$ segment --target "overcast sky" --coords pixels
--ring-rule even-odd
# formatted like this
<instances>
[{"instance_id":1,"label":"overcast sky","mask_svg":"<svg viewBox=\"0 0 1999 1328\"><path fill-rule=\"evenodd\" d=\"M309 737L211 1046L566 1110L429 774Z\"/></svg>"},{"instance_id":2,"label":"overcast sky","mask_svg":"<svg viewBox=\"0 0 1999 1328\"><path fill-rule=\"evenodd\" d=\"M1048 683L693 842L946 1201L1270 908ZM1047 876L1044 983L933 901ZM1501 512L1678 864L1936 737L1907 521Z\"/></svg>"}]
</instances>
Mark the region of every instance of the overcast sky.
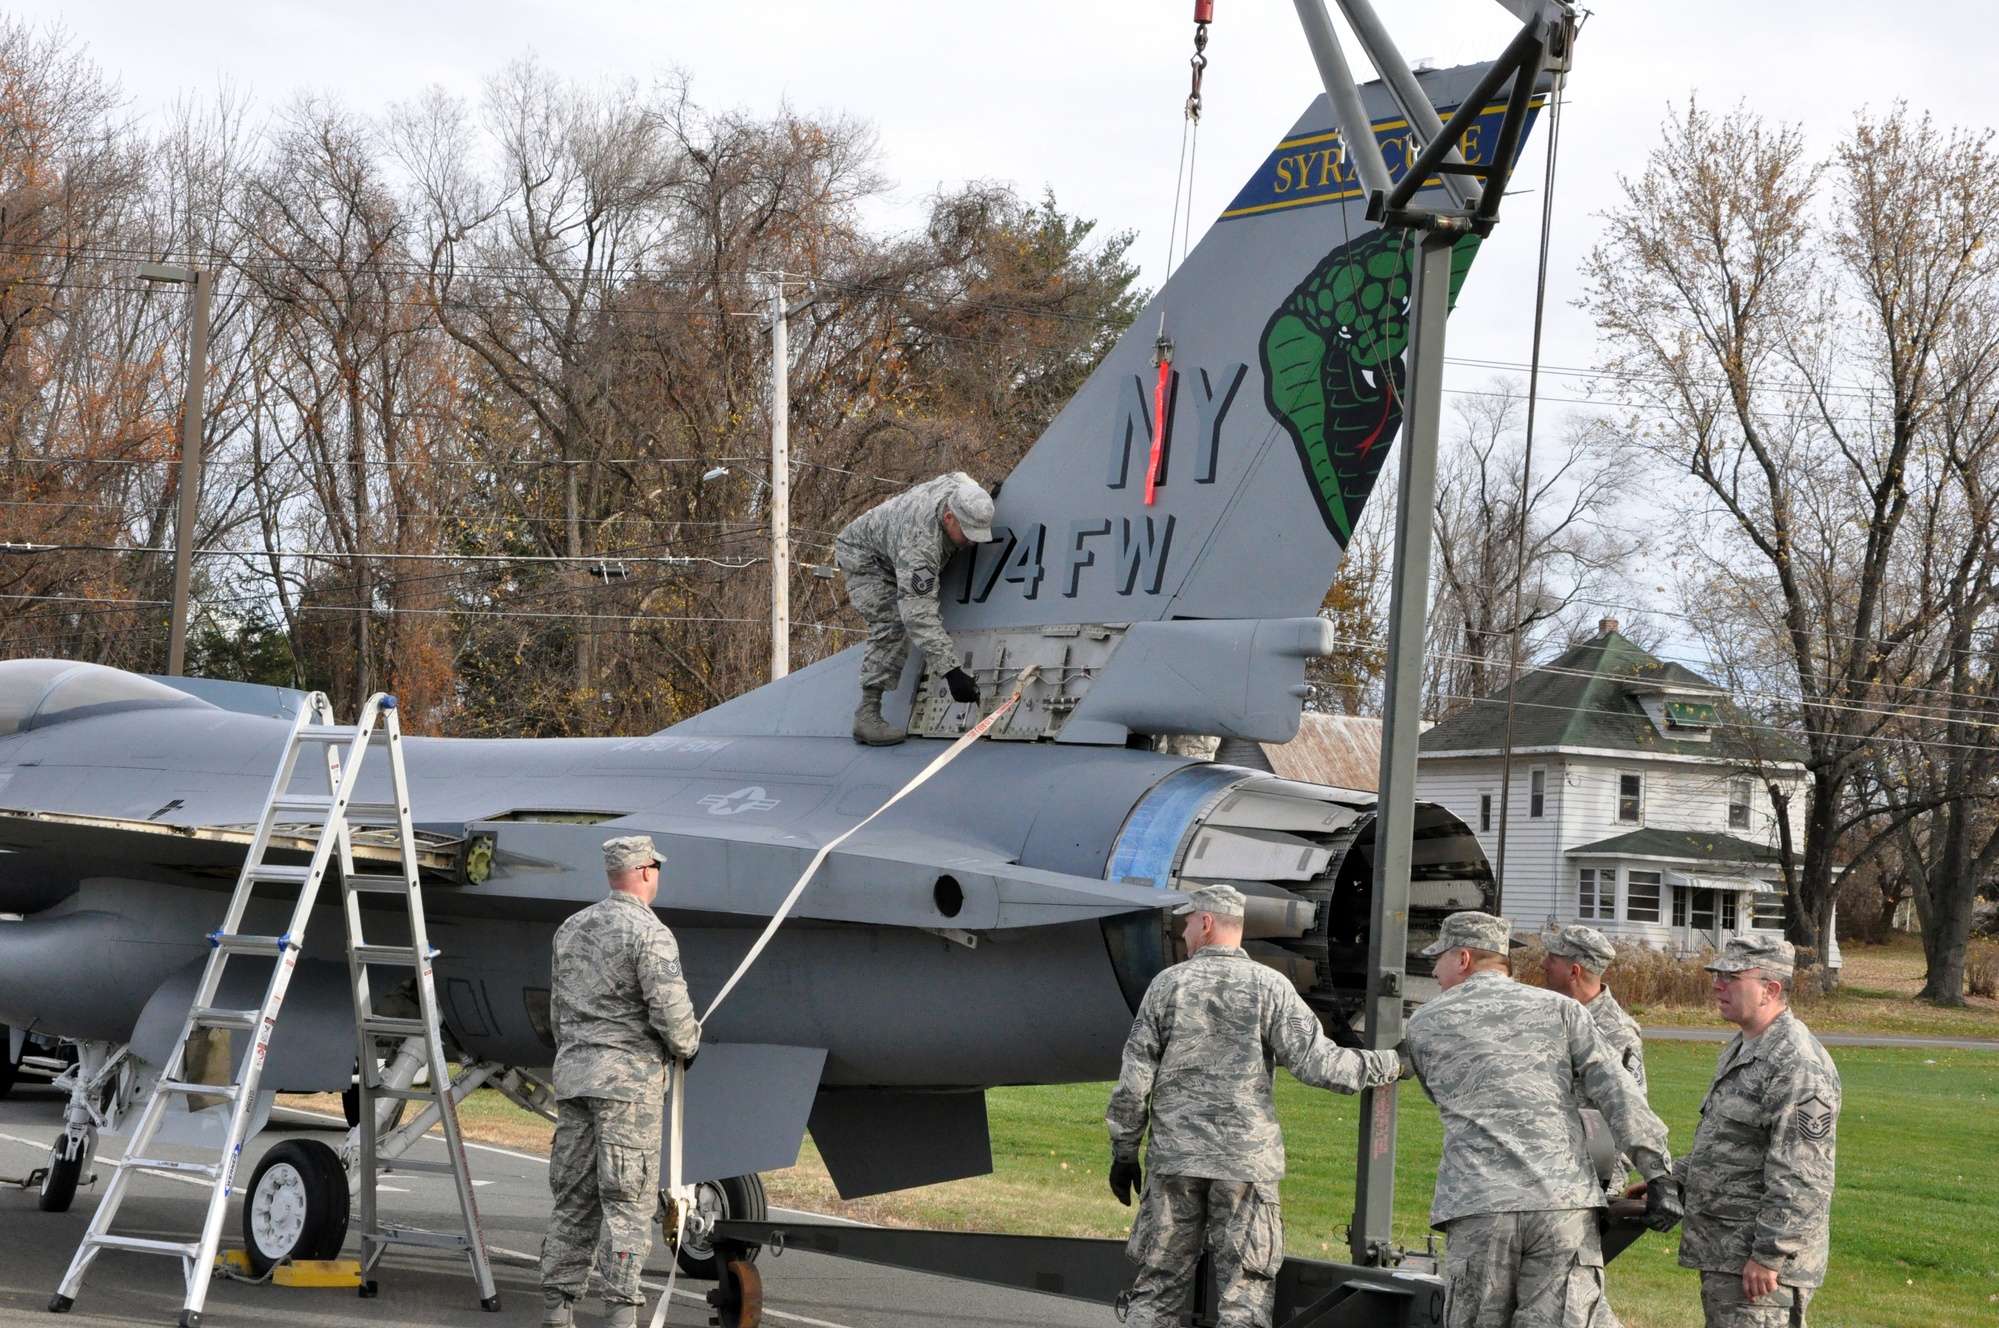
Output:
<instances>
[{"instance_id":1,"label":"overcast sky","mask_svg":"<svg viewBox=\"0 0 1999 1328\"><path fill-rule=\"evenodd\" d=\"M7 13L67 28L122 85L135 112L151 116L181 96L207 97L224 81L270 105L308 88L375 112L432 84L475 97L484 76L525 54L574 79L653 78L672 67L686 71L702 104L767 112L778 105L859 114L875 124L896 192L883 223L913 226L923 198L939 186L972 177L1011 181L1030 194L1051 188L1066 209L1140 235L1136 254L1154 282L1163 263L1191 45L1191 0L1081 0L1017 6L956 0L736 0L702 5L670 0L218 0L14 0ZM1745 100L1760 113L1800 124L1819 148L1846 132L1855 109L1905 99L1946 123L1991 124L1989 64L1999 39L1999 8L1986 1L1611 0L1589 19L1577 48L1558 184L1546 364L1587 367L1595 355L1589 321L1572 308L1575 260L1592 245L1596 214L1616 201L1616 174L1638 169L1669 108L1693 94L1719 108ZM1282 0L1217 0L1196 191L1196 217L1211 218L1319 89L1291 7ZM1451 353L1457 359L1522 363L1528 356L1539 194L1512 198L1451 323ZM1493 0L1375 0L1407 58L1443 66L1492 58L1517 25ZM1542 141L1536 136L1516 185L1537 190ZM1460 364L1451 371L1455 388L1478 388L1494 371ZM1557 375L1544 388L1555 400L1580 396L1582 381Z\"/></svg>"}]
</instances>

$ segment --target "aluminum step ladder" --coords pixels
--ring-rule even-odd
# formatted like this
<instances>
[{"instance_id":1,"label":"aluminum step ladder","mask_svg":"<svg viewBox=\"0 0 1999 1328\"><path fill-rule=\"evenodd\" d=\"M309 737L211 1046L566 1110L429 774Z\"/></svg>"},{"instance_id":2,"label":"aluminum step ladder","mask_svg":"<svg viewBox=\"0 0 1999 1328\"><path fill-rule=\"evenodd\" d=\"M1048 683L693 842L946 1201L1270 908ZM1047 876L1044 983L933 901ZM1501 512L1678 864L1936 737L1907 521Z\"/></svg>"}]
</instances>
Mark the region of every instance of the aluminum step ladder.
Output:
<instances>
[{"instance_id":1,"label":"aluminum step ladder","mask_svg":"<svg viewBox=\"0 0 1999 1328\"><path fill-rule=\"evenodd\" d=\"M376 1123L375 1099L391 1095L435 1104L444 1130L448 1161L396 1160L397 1170L448 1173L454 1178L463 1231L439 1233L380 1225L376 1199L375 1130L361 1130L362 1295L374 1294L370 1274L389 1245L397 1244L461 1250L469 1259L483 1309L499 1309L445 1062L423 907L395 697L371 695L354 727L337 725L325 694L307 697L294 723L222 924L209 937L212 949L178 1039L129 1136L126 1149L49 1308L68 1311L94 1258L107 1249L180 1258L187 1287L180 1328L199 1327L268 1047L329 865L339 869L359 1055L363 1125ZM211 1187L200 1235L187 1242L111 1232L133 1177L148 1172L207 1178ZM149 1156L170 1101L220 1097L228 1103L228 1125L215 1163L168 1160ZM249 1042L227 1084L186 1081L189 1042L213 1030L249 1034ZM430 1085L403 1091L381 1086L375 1041L423 1038ZM372 1008L368 967L408 968L413 975L419 1018L383 1019ZM216 1006L229 961L244 957L274 960L261 1003L251 1010ZM371 944L362 932L362 895L400 896L410 926L407 945ZM354 826L393 830L401 859L399 872L357 871L351 844ZM319 838L308 866L269 862L270 840L277 826L317 826ZM381 804L356 803L354 793L369 749L386 747L394 801ZM242 926L254 899L273 902L274 889L293 904L287 927L277 935L246 934ZM301 755L310 747L323 753L326 793L292 792Z\"/></svg>"}]
</instances>

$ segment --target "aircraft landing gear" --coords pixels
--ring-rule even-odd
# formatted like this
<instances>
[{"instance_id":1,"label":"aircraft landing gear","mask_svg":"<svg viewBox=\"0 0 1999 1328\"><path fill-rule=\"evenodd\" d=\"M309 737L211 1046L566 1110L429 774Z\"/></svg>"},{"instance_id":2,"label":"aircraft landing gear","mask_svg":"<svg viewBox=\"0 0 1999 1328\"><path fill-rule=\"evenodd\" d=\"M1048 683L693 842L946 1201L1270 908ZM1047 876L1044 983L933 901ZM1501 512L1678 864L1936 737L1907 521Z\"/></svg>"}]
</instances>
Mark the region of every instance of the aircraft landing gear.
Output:
<instances>
[{"instance_id":1,"label":"aircraft landing gear","mask_svg":"<svg viewBox=\"0 0 1999 1328\"><path fill-rule=\"evenodd\" d=\"M727 1220L763 1221L768 1212L767 1199L759 1176L753 1174L697 1183L694 1201L677 1258L681 1272L688 1277L722 1281L728 1260L715 1247L713 1237L714 1223ZM755 1260L757 1247L736 1250L729 1256L746 1264Z\"/></svg>"},{"instance_id":2,"label":"aircraft landing gear","mask_svg":"<svg viewBox=\"0 0 1999 1328\"><path fill-rule=\"evenodd\" d=\"M87 1162L94 1151L95 1129L87 1126L82 1134L68 1130L56 1139L41 1179L38 1203L41 1212L65 1212L70 1208Z\"/></svg>"},{"instance_id":3,"label":"aircraft landing gear","mask_svg":"<svg viewBox=\"0 0 1999 1328\"><path fill-rule=\"evenodd\" d=\"M321 1141L292 1139L273 1146L258 1163L246 1188L243 1209L243 1237L252 1271L259 1276L286 1259L316 1260L337 1258L346 1236L350 1210L347 1178L338 1154Z\"/></svg>"}]
</instances>

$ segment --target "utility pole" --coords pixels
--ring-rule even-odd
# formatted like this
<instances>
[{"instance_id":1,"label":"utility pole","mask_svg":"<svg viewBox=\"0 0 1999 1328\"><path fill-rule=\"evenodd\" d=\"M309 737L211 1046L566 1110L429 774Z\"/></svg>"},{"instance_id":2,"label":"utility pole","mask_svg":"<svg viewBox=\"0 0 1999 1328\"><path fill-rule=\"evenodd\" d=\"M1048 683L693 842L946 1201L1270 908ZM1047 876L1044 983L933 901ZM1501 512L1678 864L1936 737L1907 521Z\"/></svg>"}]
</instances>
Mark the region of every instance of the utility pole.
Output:
<instances>
[{"instance_id":1,"label":"utility pole","mask_svg":"<svg viewBox=\"0 0 1999 1328\"><path fill-rule=\"evenodd\" d=\"M771 490L771 658L770 677L772 681L788 675L790 618L789 597L789 448L788 435L789 391L788 314L782 272L773 276L771 330L772 369L770 486Z\"/></svg>"},{"instance_id":2,"label":"utility pole","mask_svg":"<svg viewBox=\"0 0 1999 1328\"><path fill-rule=\"evenodd\" d=\"M197 520L202 445L204 436L204 396L213 272L161 263L143 263L138 274L147 281L193 285L193 307L190 321L187 377L184 389L179 506L176 534L174 586L171 603L168 675L181 676L184 671L194 533Z\"/></svg>"}]
</instances>

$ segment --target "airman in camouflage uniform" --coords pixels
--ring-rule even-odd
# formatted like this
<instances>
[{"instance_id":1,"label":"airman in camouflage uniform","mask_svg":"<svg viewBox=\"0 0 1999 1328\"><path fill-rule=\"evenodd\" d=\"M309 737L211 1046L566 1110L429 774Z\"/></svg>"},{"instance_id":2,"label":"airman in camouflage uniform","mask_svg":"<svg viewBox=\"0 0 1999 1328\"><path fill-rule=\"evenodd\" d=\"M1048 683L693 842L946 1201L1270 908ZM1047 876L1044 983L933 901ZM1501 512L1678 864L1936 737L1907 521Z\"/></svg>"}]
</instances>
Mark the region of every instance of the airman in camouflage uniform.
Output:
<instances>
[{"instance_id":1,"label":"airman in camouflage uniform","mask_svg":"<svg viewBox=\"0 0 1999 1328\"><path fill-rule=\"evenodd\" d=\"M1828 1052L1788 1008L1788 984L1794 973L1794 949L1775 937L1733 937L1710 967L1722 1013L1743 1030L1722 1050L1691 1149L1675 1169L1685 1188L1687 1213L1679 1252L1680 1265L1700 1270L1707 1328L1804 1328L1806 1307L1826 1274L1841 1081Z\"/></svg>"},{"instance_id":2,"label":"airman in camouflage uniform","mask_svg":"<svg viewBox=\"0 0 1999 1328\"><path fill-rule=\"evenodd\" d=\"M1131 1184L1140 1179L1139 1148L1150 1121L1149 1169L1126 1254L1141 1266L1132 1291L1127 1328L1178 1324L1204 1242L1211 1255L1222 1326L1267 1328L1283 1249L1279 1188L1286 1157L1272 1097L1273 1064L1283 1064L1302 1083L1346 1093L1393 1082L1402 1071L1395 1051L1356 1051L1336 1046L1287 980L1253 959L1241 947L1243 895L1229 885L1196 889L1176 912L1185 916L1190 959L1165 970L1149 986L1124 1050L1121 1074L1106 1115L1112 1146L1111 1187L1128 1204Z\"/></svg>"},{"instance_id":3,"label":"airman in camouflage uniform","mask_svg":"<svg viewBox=\"0 0 1999 1328\"><path fill-rule=\"evenodd\" d=\"M1590 927L1572 924L1542 938L1547 955L1543 975L1547 987L1580 1002L1590 1016L1600 1036L1643 1093L1647 1087L1641 1031L1636 1021L1620 1006L1601 977L1615 958L1615 946L1602 932ZM1629 1155L1619 1153L1612 1163L1607 1195L1622 1194L1631 1170ZM1595 1119L1587 1128L1609 1130L1578 1074L1573 1088ZM1600 1301L1590 1328L1618 1328L1618 1321L1606 1297Z\"/></svg>"},{"instance_id":4,"label":"airman in camouflage uniform","mask_svg":"<svg viewBox=\"0 0 1999 1328\"><path fill-rule=\"evenodd\" d=\"M648 836L627 836L604 843L610 895L562 923L553 942L551 1019L557 1047L552 1073L559 1114L548 1167L554 1208L541 1256L545 1325L568 1325L595 1262L611 1328L630 1328L644 1299L639 1277L650 1248L668 1057L694 1058L701 1040L674 938L650 907L657 891L659 858Z\"/></svg>"},{"instance_id":5,"label":"airman in camouflage uniform","mask_svg":"<svg viewBox=\"0 0 1999 1328\"><path fill-rule=\"evenodd\" d=\"M1511 942L1508 920L1470 911L1447 917L1438 941L1422 953L1438 957L1436 974L1444 991L1409 1017L1406 1044L1418 1078L1441 1112L1445 1140L1430 1220L1447 1234L1448 1328L1585 1328L1594 1318L1602 1287L1602 1261L1597 1214L1606 1197L1588 1157L1575 1086L1579 1079L1648 1178L1667 1174L1666 1129L1604 1042L1582 1005L1564 995L1515 983L1502 967ZM1676 1188L1662 1183L1648 1222L1663 1229L1676 1219Z\"/></svg>"},{"instance_id":6,"label":"airman in camouflage uniform","mask_svg":"<svg viewBox=\"0 0 1999 1328\"><path fill-rule=\"evenodd\" d=\"M850 602L870 627L861 669L862 700L855 717L854 739L870 745L893 745L906 735L881 717L881 697L899 684L909 644L913 640L935 673L945 679L956 701L977 701L976 683L960 668L951 639L942 624L937 595L944 567L959 547L993 541L994 500L965 473L955 471L918 485L862 514L837 534L834 557L845 578Z\"/></svg>"}]
</instances>

